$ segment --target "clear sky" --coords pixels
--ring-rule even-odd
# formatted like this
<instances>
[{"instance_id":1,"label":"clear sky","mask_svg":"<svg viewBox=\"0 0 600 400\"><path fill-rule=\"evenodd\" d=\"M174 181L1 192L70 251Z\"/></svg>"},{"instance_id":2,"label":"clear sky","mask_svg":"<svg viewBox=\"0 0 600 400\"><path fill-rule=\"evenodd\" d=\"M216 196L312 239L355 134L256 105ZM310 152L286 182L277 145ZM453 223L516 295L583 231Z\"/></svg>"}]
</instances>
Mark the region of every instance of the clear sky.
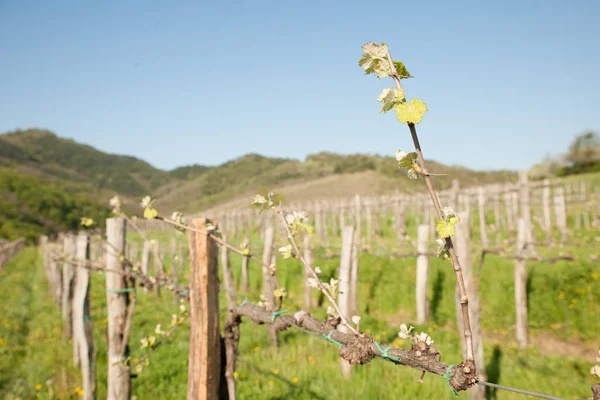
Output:
<instances>
[{"instance_id":1,"label":"clear sky","mask_svg":"<svg viewBox=\"0 0 600 400\"><path fill-rule=\"evenodd\" d=\"M393 114L380 115L376 95L394 82L364 75L357 64L364 41L387 42L395 59L401 59L415 78L404 82L407 97L422 98L430 109L418 127L426 158L480 169L525 168L542 159L545 154L564 151L576 133L600 128L600 1L424 1L398 2L396 7L385 7L389 2L280 1L52 1L0 0L0 132L37 126L110 152L138 156L163 169L193 163L215 165L253 151L270 156L300 158L317 151L392 154L396 148L411 149L408 129L397 122Z\"/></svg>"}]
</instances>

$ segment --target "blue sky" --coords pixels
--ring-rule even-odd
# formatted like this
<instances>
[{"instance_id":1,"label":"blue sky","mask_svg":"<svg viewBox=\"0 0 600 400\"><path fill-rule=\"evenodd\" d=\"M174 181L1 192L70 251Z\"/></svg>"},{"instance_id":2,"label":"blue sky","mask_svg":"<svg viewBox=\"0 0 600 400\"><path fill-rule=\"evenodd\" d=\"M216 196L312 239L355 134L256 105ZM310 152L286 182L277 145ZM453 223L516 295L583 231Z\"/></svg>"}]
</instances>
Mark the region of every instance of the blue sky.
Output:
<instances>
[{"instance_id":1,"label":"blue sky","mask_svg":"<svg viewBox=\"0 0 600 400\"><path fill-rule=\"evenodd\" d=\"M397 7L384 8L385 2L269 1L228 2L81 1L0 1L0 132L21 128L41 127L109 152L138 156L163 169L193 163L215 165L253 151L270 156L301 158L318 151L393 154L394 150L412 148L408 130L391 115L380 114L376 98L382 88L392 86L392 81L365 76L357 64L364 41L387 42L395 58L403 61L415 78L404 82L407 97L423 98L429 109L418 129L426 158L478 169L527 168L547 154L564 151L575 135L589 129L600 130L599 25L600 2L596 1L399 2Z\"/></svg>"}]
</instances>

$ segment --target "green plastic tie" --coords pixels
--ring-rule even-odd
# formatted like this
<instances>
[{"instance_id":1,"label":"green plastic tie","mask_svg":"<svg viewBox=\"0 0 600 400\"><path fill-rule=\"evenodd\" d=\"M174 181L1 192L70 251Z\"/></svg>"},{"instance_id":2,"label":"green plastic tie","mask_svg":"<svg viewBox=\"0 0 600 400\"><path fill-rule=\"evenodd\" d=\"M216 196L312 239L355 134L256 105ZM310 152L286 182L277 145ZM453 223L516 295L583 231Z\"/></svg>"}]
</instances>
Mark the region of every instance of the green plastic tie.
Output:
<instances>
[{"instance_id":1,"label":"green plastic tie","mask_svg":"<svg viewBox=\"0 0 600 400\"><path fill-rule=\"evenodd\" d=\"M455 365L449 365L444 375L443 376L454 397L457 398L458 398L458 394L450 384L450 380L451 378L450 373L452 369Z\"/></svg>"},{"instance_id":2,"label":"green plastic tie","mask_svg":"<svg viewBox=\"0 0 600 400\"><path fill-rule=\"evenodd\" d=\"M326 340L339 346L339 347L343 346L343 344L337 341L331 337L331 334L337 330L333 329L327 334L323 334Z\"/></svg>"},{"instance_id":3,"label":"green plastic tie","mask_svg":"<svg viewBox=\"0 0 600 400\"><path fill-rule=\"evenodd\" d=\"M272 322L273 324L277 316L284 314L290 311L286 309L285 310L275 311L272 312Z\"/></svg>"},{"instance_id":4,"label":"green plastic tie","mask_svg":"<svg viewBox=\"0 0 600 400\"><path fill-rule=\"evenodd\" d=\"M397 362L401 362L401 359L398 357L389 355L388 352L391 348L390 346L386 346L384 350L377 341L373 341L376 347L381 354L384 359L388 359Z\"/></svg>"},{"instance_id":5,"label":"green plastic tie","mask_svg":"<svg viewBox=\"0 0 600 400\"><path fill-rule=\"evenodd\" d=\"M108 289L107 292L110 293L124 293L135 292L136 289L133 287L129 288L119 289Z\"/></svg>"}]
</instances>

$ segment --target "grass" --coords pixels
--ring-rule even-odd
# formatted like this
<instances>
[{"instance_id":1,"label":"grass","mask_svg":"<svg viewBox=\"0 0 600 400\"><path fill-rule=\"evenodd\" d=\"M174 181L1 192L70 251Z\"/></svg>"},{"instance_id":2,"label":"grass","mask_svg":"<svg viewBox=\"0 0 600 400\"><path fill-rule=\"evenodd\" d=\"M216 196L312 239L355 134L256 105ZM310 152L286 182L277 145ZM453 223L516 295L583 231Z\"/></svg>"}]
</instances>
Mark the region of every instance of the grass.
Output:
<instances>
[{"instance_id":1,"label":"grass","mask_svg":"<svg viewBox=\"0 0 600 400\"><path fill-rule=\"evenodd\" d=\"M239 398L290 399L333 399L366 398L394 399L453 398L442 377L426 375L424 384L418 384L419 371L393 365L379 359L354 369L354 378L349 382L341 376L336 347L322 339L294 329L280 333L281 348L278 352L271 346L265 328L245 321L242 325L237 381ZM59 311L49 294L41 259L36 248L27 248L0 273L0 399L76 399L81 380L78 372L72 365L72 345L62 340L62 324ZM595 382L589 373L594 354L560 354L534 344L526 349L517 349L513 337L514 314L512 276L512 262L493 256L485 263L481 281L482 321L485 337L486 367L490 381L571 399L589 397L589 387ZM538 337L552 336L559 344L576 341L585 348L597 346L600 296L600 274L596 265L589 262L567 263L554 264L528 263L528 282L530 326L535 344ZM397 337L399 324L414 321L414 292L415 260L363 254L361 260L359 289L361 328L383 343L404 347L409 345ZM132 392L138 399L155 398L185 398L187 382L188 328L187 322L151 356L150 363L132 382ZM445 362L453 363L461 361L459 336L456 331L454 297L455 277L448 263L432 258L429 285L432 315L429 325L416 327L431 334ZM156 324L161 323L164 329L178 308L166 290L158 301L152 291L146 294L140 289L131 340L131 355L134 360L146 354L140 347L140 339L153 335ZM97 353L97 398L106 398L106 300L103 274L93 273L91 303ZM301 308L302 266L295 260L278 261L278 277L291 294L285 306L292 311ZM251 293L247 294L250 300L256 301L261 282L258 268L251 269ZM318 261L325 277L335 274L339 259ZM501 391L496 393L489 392L489 398L520 399L521 395ZM587 248L564 248L564 252L577 251L580 256L590 255L594 246ZM232 254L232 266L239 285L240 258ZM161 232L150 236L168 246L168 233ZM179 278L185 283L189 268L187 263ZM592 232L579 232L577 239L582 242ZM313 310L315 316L324 317L321 307ZM225 300L221 300L221 317L225 316ZM384 223L382 227L384 236L390 227ZM184 243L186 235L179 235L178 240Z\"/></svg>"}]
</instances>

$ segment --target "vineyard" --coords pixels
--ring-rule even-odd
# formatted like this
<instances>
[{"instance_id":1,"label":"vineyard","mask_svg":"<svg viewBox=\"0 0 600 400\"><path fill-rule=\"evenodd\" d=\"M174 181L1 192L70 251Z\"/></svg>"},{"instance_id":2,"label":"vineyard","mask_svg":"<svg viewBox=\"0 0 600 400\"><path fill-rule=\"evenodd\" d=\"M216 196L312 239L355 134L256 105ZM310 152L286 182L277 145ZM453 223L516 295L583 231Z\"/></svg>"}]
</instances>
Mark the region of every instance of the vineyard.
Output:
<instances>
[{"instance_id":1,"label":"vineyard","mask_svg":"<svg viewBox=\"0 0 600 400\"><path fill-rule=\"evenodd\" d=\"M425 181L426 192L282 202L275 193L258 194L243 206L216 207L200 215L164 214L150 197L143 198L138 218L126 214L118 197L109 201L114 215L101 224L83 214L80 231L39 237L38 246L25 246L24 239L0 244L0 397L8 399L106 399L191 398L345 399L349 398L420 399L467 397L474 399L600 399L598 337L600 322L600 177L597 173L559 179L531 180L523 170L515 182L464 187L455 179L450 189L435 192L435 174L428 172L415 129L427 109L421 99L406 100L400 81L411 76L401 62L393 60L386 45L366 44L360 64L367 73L394 80L395 87L384 90L378 98L384 112L393 110L409 130L416 151L396 153L397 166L410 178Z\"/></svg>"}]
</instances>

